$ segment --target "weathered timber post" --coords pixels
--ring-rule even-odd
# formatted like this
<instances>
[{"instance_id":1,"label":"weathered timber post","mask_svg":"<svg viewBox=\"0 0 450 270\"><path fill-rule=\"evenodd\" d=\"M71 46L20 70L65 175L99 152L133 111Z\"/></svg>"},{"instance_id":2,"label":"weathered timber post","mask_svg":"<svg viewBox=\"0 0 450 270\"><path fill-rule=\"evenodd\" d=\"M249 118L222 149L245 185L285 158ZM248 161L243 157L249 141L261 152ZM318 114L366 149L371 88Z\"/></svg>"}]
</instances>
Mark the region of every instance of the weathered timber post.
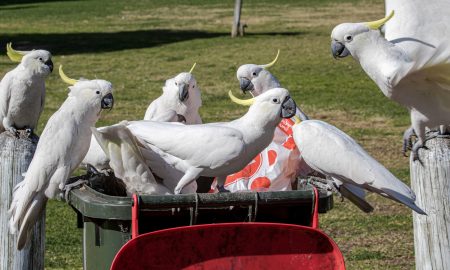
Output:
<instances>
[{"instance_id":1,"label":"weathered timber post","mask_svg":"<svg viewBox=\"0 0 450 270\"><path fill-rule=\"evenodd\" d=\"M22 174L26 172L36 149L38 138L34 135L29 138L25 135L21 134L20 139L8 132L4 132L0 134L0 269L16 270L29 269L44 269L45 219L45 211L33 230L34 235L32 239L23 250L17 251L17 239L16 235L10 235L8 226L9 218L7 212L10 206L14 186L18 183L23 180Z\"/></svg>"},{"instance_id":2,"label":"weathered timber post","mask_svg":"<svg viewBox=\"0 0 450 270\"><path fill-rule=\"evenodd\" d=\"M418 161L410 161L411 177L411 185L417 196L416 204L426 212L428 216L413 213L415 251L416 269L418 270L431 269L435 270L446 269L450 269L450 136L440 136L429 140L425 144L428 149L420 149L419 154L422 164Z\"/></svg>"},{"instance_id":3,"label":"weathered timber post","mask_svg":"<svg viewBox=\"0 0 450 270\"><path fill-rule=\"evenodd\" d=\"M242 4L242 0L236 0L235 3L234 14L234 18L232 28L231 37L236 37L238 34L243 35L243 27L241 27L240 23L240 19Z\"/></svg>"}]
</instances>

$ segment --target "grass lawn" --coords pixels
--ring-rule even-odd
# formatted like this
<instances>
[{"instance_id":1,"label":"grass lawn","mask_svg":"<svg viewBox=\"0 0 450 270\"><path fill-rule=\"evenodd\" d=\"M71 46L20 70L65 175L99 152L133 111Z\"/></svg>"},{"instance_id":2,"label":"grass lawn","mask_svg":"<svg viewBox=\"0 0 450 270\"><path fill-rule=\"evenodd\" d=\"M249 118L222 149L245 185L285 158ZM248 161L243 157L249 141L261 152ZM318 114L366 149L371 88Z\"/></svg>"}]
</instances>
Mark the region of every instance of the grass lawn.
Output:
<instances>
[{"instance_id":1,"label":"grass lawn","mask_svg":"<svg viewBox=\"0 0 450 270\"><path fill-rule=\"evenodd\" d=\"M205 122L228 120L237 118L246 110L228 101L227 92L231 89L238 93L238 83L234 75L239 65L247 63L263 64L271 61L279 48L281 52L278 64L271 69L285 87L290 90L295 100L310 116L332 123L352 136L396 175L409 184L409 160L401 155L401 133L410 124L406 110L387 99L351 57L338 61L333 59L330 52L330 34L333 26L345 21L366 21L378 19L384 15L384 1L277 0L244 1L242 19L248 26L245 38L230 39L234 1L204 0L176 1L111 0L25 1L2 0L0 4L0 47L11 41L16 49L44 48L52 51L55 68L64 63L65 72L71 77L101 78L111 81L115 88L116 107L111 111L104 113L98 125L112 124L124 119L132 120L142 118L150 101L160 95L162 85L166 79L190 68L197 61L195 75L202 91L203 103L201 114ZM371 193L367 199L376 207L373 214L364 214L347 201L341 202L337 197L334 209L321 217L321 228L335 239L345 256L348 269L412 269L414 265L412 218L410 209ZM81 231L76 228L75 214L65 203L50 201L47 210L46 269L82 269ZM45 110L40 120L38 133L42 131L47 119L61 105L67 94L66 86L55 72L47 81L47 94ZM0 76L12 69L14 66L3 53L0 57Z\"/></svg>"}]
</instances>

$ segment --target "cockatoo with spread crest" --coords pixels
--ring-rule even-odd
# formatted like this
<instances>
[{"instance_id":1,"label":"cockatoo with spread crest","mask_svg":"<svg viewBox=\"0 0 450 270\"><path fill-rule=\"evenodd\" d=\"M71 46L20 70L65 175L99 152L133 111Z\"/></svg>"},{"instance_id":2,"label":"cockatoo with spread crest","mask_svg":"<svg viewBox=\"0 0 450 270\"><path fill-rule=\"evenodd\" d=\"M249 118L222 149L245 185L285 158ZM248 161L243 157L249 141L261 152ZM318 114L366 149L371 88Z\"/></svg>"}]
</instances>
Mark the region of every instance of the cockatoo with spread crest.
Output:
<instances>
[{"instance_id":1,"label":"cockatoo with spread crest","mask_svg":"<svg viewBox=\"0 0 450 270\"><path fill-rule=\"evenodd\" d=\"M403 204L420 214L426 213L415 204L415 194L408 186L398 179L383 166L373 158L349 136L335 127L325 122L317 120L298 121L293 127L293 134L296 144L300 151L305 162L313 169L325 175L333 180L359 187L374 192Z\"/></svg>"},{"instance_id":2,"label":"cockatoo with spread crest","mask_svg":"<svg viewBox=\"0 0 450 270\"><path fill-rule=\"evenodd\" d=\"M18 241L17 246L19 250L23 248L31 236L33 226L44 209L48 199L57 196L64 187L67 179L78 166L88 150L91 136L91 129L99 118L102 109L111 109L114 103L111 83L104 80L78 80L71 79L64 75L60 66L60 74L62 79L71 85L68 97L58 110L49 119L41 135L36 151L23 180L15 187L9 212L10 218L10 233L18 233Z\"/></svg>"},{"instance_id":3,"label":"cockatoo with spread crest","mask_svg":"<svg viewBox=\"0 0 450 270\"><path fill-rule=\"evenodd\" d=\"M202 121L198 111L202 104L200 90L196 80L192 73L193 70L196 64L194 64L189 72L183 72L165 82L162 95L153 101L149 106L144 116L144 120L148 120L166 122L184 122L187 124L201 124Z\"/></svg>"},{"instance_id":4,"label":"cockatoo with spread crest","mask_svg":"<svg viewBox=\"0 0 450 270\"><path fill-rule=\"evenodd\" d=\"M31 135L36 127L41 113L43 111L45 98L45 79L53 71L53 64L50 52L44 50L18 51L13 49L11 43L7 43L7 54L12 61L19 62L19 65L14 69L6 74L0 83L0 132L7 130L16 135L17 129L27 129Z\"/></svg>"},{"instance_id":5,"label":"cockatoo with spread crest","mask_svg":"<svg viewBox=\"0 0 450 270\"><path fill-rule=\"evenodd\" d=\"M230 93L230 97L235 101L245 105L251 105L247 113L240 118L230 122L214 123L199 125L184 125L176 123L166 123L147 121L139 121L129 122L127 127L140 143L144 144L159 154L166 162L184 173L174 190L174 194L179 194L182 188L200 176L217 177L219 186L223 186L226 176L243 168L272 141L276 127L282 119L292 117L295 113L295 103L289 95L288 90L281 88L274 88L259 96L245 101L239 100Z\"/></svg>"},{"instance_id":6,"label":"cockatoo with spread crest","mask_svg":"<svg viewBox=\"0 0 450 270\"><path fill-rule=\"evenodd\" d=\"M246 64L239 67L237 71L237 77L239 81L241 90L244 92L249 91L253 96L257 96L265 92L274 87L280 87L280 84L276 77L272 74L267 69L275 64L279 55L279 50L274 61L266 65ZM344 183L336 179L332 179L329 184L334 186L338 190L340 194L348 199L365 212L370 212L374 209L365 199L365 191L361 188L348 183ZM300 158L298 159L301 164L300 172L303 174L308 174L314 171L313 169L303 163ZM298 107L296 115L302 120L309 120L308 116ZM327 151L323 145L313 142L312 142L318 151Z\"/></svg>"},{"instance_id":7,"label":"cockatoo with spread crest","mask_svg":"<svg viewBox=\"0 0 450 270\"><path fill-rule=\"evenodd\" d=\"M418 159L418 149L424 145L426 127L432 129L439 128L444 133L450 122L450 18L449 14L450 6L450 0L439 0L427 2L416 0L386 0L386 7L387 17L378 21L362 23L343 23L334 28L331 35L332 41L331 48L334 58L340 58L352 55L361 65L364 70L387 97L406 107L410 111L412 127L418 139L412 147L412 159ZM378 30L385 24L384 35Z\"/></svg>"}]
</instances>

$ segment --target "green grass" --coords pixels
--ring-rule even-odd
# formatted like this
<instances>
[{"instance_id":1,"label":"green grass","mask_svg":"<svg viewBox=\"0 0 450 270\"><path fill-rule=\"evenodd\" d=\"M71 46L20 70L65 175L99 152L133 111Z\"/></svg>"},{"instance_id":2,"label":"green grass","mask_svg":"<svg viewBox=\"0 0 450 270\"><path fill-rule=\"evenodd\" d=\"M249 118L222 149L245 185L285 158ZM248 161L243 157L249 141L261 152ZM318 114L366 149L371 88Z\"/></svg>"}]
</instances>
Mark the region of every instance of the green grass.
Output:
<instances>
[{"instance_id":1,"label":"green grass","mask_svg":"<svg viewBox=\"0 0 450 270\"><path fill-rule=\"evenodd\" d=\"M195 74L202 91L203 105L201 114L205 122L227 120L239 117L246 110L229 102L226 94L230 89L238 93L238 84L234 74L238 66L247 63L266 63L272 61L277 49L281 50L279 61L271 70L291 93L299 105L312 116L334 124L348 133L400 178L408 182L408 162L400 153L402 131L409 125L407 110L386 99L351 57L336 62L330 55L330 32L336 24L346 21L366 21L383 16L384 9L382 0L365 1L291 0L244 1L242 19L248 26L245 38L230 39L229 35L233 12L233 1L206 0L200 1L142 1L138 0L118 1L97 0L89 1L17 1L5 0L0 3L0 47L11 41L16 49L44 48L53 52L55 65L64 64L66 74L72 77L100 78L110 80L115 88L116 105L113 111L104 113L98 125L112 124L124 119L141 119L150 101L160 95L164 81L180 72L189 70L193 62L197 62ZM372 194L369 199L375 207L374 213L366 215L346 201L341 203L337 197L334 209L321 217L321 227L335 239L345 255L348 269L413 269L414 263L411 211L396 203ZM81 232L76 226L75 213L62 202L51 201L47 207L46 269L78 269L82 267ZM47 81L47 96L45 109L40 121L38 132L42 130L49 116L61 105L67 94L66 86L54 73ZM4 74L15 66L4 55L0 57L0 74Z\"/></svg>"}]
</instances>

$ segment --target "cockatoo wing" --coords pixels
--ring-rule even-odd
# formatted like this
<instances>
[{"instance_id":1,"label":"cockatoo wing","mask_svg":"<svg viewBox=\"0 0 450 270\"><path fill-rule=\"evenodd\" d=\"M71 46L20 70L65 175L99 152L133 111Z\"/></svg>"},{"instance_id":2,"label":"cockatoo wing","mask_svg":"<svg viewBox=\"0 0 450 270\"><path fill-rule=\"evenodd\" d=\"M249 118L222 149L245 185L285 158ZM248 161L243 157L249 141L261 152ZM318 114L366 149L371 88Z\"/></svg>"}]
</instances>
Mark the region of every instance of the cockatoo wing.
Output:
<instances>
[{"instance_id":1,"label":"cockatoo wing","mask_svg":"<svg viewBox=\"0 0 450 270\"><path fill-rule=\"evenodd\" d=\"M169 190L158 183L157 182L145 162L133 136L123 122L115 125L106 127L99 129L92 128L93 134L107 156L110 160L110 165L114 172L115 176L123 180L127 187L127 192L132 193L137 192L141 194L170 194Z\"/></svg>"},{"instance_id":2,"label":"cockatoo wing","mask_svg":"<svg viewBox=\"0 0 450 270\"><path fill-rule=\"evenodd\" d=\"M97 171L101 171L105 170L110 169L109 162L110 161L97 141L94 135L92 133L90 147L88 151L81 164L81 166L86 167L87 167L88 164L94 167Z\"/></svg>"},{"instance_id":3,"label":"cockatoo wing","mask_svg":"<svg viewBox=\"0 0 450 270\"><path fill-rule=\"evenodd\" d=\"M0 84L0 132L4 131L3 122L3 117L4 119L7 115L11 93L11 88L13 81L13 71L7 73L1 81Z\"/></svg>"},{"instance_id":4,"label":"cockatoo wing","mask_svg":"<svg viewBox=\"0 0 450 270\"><path fill-rule=\"evenodd\" d=\"M337 179L343 182L355 185L380 194L402 203L420 213L425 213L415 205L415 195L409 187L399 180L371 156L349 136L335 127L322 121L314 120L307 120L293 126L294 139L304 159L310 167L324 174Z\"/></svg>"},{"instance_id":5,"label":"cockatoo wing","mask_svg":"<svg viewBox=\"0 0 450 270\"><path fill-rule=\"evenodd\" d=\"M406 65L403 66L393 83L395 85L402 79L409 74L423 71L427 77L432 76L431 80L435 80L441 84L444 84L442 88L450 91L450 18L449 14L450 6L450 1L446 0L434 0L425 3L419 0L386 0L386 13L389 14L392 10L396 11L394 17L385 24L385 38L390 41L403 50L412 62L412 66Z\"/></svg>"},{"instance_id":6,"label":"cockatoo wing","mask_svg":"<svg viewBox=\"0 0 450 270\"><path fill-rule=\"evenodd\" d=\"M245 150L245 146L242 133L236 129L219 125L187 125L146 121L134 121L129 123L128 128L138 138L148 144L155 146L159 149L179 159L187 161L191 166L198 167L203 167L206 159L209 164L209 168L213 169L225 165L229 161L239 157Z\"/></svg>"}]
</instances>

